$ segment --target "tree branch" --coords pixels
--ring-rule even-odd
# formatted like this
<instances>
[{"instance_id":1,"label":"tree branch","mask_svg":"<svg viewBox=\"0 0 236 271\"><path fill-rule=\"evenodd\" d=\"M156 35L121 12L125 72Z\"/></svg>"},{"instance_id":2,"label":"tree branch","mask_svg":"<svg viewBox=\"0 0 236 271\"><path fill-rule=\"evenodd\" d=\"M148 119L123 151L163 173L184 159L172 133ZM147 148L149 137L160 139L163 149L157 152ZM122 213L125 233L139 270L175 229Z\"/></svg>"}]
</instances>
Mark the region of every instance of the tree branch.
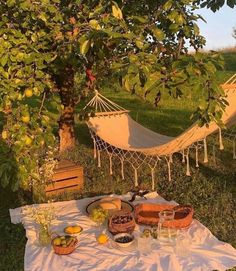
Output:
<instances>
[{"instance_id":1,"label":"tree branch","mask_svg":"<svg viewBox=\"0 0 236 271\"><path fill-rule=\"evenodd\" d=\"M38 117L42 116L41 115L41 114L44 104L46 96L46 92L44 92L43 95L42 102L41 100L41 105L39 110Z\"/></svg>"}]
</instances>

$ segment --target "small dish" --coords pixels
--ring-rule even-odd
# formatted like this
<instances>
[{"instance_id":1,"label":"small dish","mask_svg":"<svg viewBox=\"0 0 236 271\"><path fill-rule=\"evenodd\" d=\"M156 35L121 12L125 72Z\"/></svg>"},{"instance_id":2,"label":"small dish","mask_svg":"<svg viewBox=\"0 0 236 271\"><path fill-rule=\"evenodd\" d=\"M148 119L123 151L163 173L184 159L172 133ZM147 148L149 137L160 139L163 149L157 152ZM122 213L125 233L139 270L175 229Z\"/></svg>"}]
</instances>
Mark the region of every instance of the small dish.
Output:
<instances>
[{"instance_id":1,"label":"small dish","mask_svg":"<svg viewBox=\"0 0 236 271\"><path fill-rule=\"evenodd\" d=\"M59 255L67 255L73 252L76 248L78 243L78 239L76 237L68 235L66 235L60 236L58 235L54 238L53 238L51 243L55 253Z\"/></svg>"},{"instance_id":2,"label":"small dish","mask_svg":"<svg viewBox=\"0 0 236 271\"><path fill-rule=\"evenodd\" d=\"M131 245L134 241L134 236L132 234L126 233L119 233L114 236L114 241L118 246L123 247L127 247Z\"/></svg>"},{"instance_id":3,"label":"small dish","mask_svg":"<svg viewBox=\"0 0 236 271\"><path fill-rule=\"evenodd\" d=\"M81 226L77 225L71 225L73 226L68 226L64 228L64 233L72 235L79 234L83 231L83 228Z\"/></svg>"}]
</instances>

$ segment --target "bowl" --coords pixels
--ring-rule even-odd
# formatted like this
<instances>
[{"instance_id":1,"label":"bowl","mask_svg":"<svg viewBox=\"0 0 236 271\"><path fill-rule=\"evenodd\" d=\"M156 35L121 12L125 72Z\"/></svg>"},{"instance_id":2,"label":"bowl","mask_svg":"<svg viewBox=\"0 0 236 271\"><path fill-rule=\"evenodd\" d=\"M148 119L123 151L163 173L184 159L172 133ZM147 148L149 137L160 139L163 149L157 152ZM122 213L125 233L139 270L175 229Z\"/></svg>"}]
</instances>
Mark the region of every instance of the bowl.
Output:
<instances>
[{"instance_id":1,"label":"bowl","mask_svg":"<svg viewBox=\"0 0 236 271\"><path fill-rule=\"evenodd\" d=\"M113 235L121 233L130 233L130 234L134 231L135 227L135 221L133 216L131 212L123 211L117 211L110 217L108 225L108 229Z\"/></svg>"},{"instance_id":2,"label":"bowl","mask_svg":"<svg viewBox=\"0 0 236 271\"><path fill-rule=\"evenodd\" d=\"M119 233L114 236L114 241L118 246L123 247L127 247L131 245L134 241L134 236L132 234L126 233Z\"/></svg>"},{"instance_id":3,"label":"bowl","mask_svg":"<svg viewBox=\"0 0 236 271\"><path fill-rule=\"evenodd\" d=\"M67 255L73 252L76 248L78 243L78 239L76 237L68 235L64 235L66 236L58 236L53 239L52 240L52 246L54 250L55 253L59 255Z\"/></svg>"}]
</instances>

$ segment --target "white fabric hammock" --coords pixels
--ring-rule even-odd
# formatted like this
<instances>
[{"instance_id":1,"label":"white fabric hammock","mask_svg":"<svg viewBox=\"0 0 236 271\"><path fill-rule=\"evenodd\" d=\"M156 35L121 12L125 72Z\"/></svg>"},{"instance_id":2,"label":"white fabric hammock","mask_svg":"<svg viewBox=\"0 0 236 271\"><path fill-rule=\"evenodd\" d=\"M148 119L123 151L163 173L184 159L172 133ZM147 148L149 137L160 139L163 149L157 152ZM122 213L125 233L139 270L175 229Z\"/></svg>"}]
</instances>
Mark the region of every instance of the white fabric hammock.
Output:
<instances>
[{"instance_id":1,"label":"white fabric hammock","mask_svg":"<svg viewBox=\"0 0 236 271\"><path fill-rule=\"evenodd\" d=\"M100 154L101 150L105 150L109 156L110 162L110 172L112 175L112 156L117 156L121 159L122 177L124 179L123 164L124 160L132 164L135 172L135 185L138 186L137 175L137 170L143 163L147 163L152 171L152 189L154 189L154 170L160 157L165 157L168 167L169 179L171 179L170 172L170 164L172 161L172 154L180 151L183 155L183 161L187 161L187 175L190 175L188 152L190 147L196 146L196 166L198 166L198 150L199 142L203 142L204 150L204 162L208 162L207 151L206 137L214 132L219 131L220 149L223 149L223 146L221 130L216 123L210 123L208 127L205 126L201 127L196 123L189 128L177 137L170 137L156 133L144 127L136 122L128 115L128 111L109 100L97 91L95 96L84 109L89 106L94 107L96 112L95 117L90 117L87 123L91 133L94 143L94 156L98 158L98 166L101 167ZM236 73L222 86L227 95L226 99L229 104L226 109L223 115L222 120L227 127L236 124ZM233 155L236 159L235 150L235 135L232 140L234 145Z\"/></svg>"}]
</instances>

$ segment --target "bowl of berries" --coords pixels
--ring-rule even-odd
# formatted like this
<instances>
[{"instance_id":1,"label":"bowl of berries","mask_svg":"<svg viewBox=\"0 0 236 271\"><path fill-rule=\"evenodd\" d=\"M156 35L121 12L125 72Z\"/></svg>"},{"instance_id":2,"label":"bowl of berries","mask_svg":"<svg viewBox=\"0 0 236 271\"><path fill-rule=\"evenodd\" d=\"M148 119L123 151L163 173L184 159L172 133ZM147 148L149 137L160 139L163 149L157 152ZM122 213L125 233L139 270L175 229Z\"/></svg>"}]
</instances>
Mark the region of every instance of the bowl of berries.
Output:
<instances>
[{"instance_id":1,"label":"bowl of berries","mask_svg":"<svg viewBox=\"0 0 236 271\"><path fill-rule=\"evenodd\" d=\"M134 241L134 236L132 234L126 233L120 233L115 235L114 236L114 241L118 246L123 247L127 247L131 245Z\"/></svg>"},{"instance_id":2,"label":"bowl of berries","mask_svg":"<svg viewBox=\"0 0 236 271\"><path fill-rule=\"evenodd\" d=\"M120 211L116 212L110 217L108 225L108 230L114 235L120 233L130 233L130 234L134 231L135 227L135 221L133 215L132 216L131 212L123 211Z\"/></svg>"}]
</instances>

